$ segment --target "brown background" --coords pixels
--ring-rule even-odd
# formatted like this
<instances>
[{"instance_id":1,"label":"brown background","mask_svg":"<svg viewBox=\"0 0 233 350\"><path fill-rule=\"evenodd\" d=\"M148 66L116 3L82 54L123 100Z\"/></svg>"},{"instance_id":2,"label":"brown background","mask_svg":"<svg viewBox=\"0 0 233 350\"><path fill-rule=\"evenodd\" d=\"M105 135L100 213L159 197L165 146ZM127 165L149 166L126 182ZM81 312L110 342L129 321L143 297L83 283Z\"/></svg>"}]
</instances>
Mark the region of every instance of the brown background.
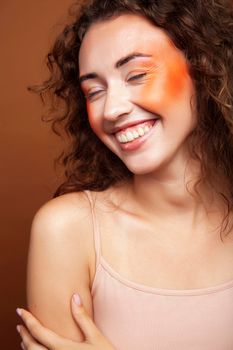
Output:
<instances>
[{"instance_id":1,"label":"brown background","mask_svg":"<svg viewBox=\"0 0 233 350\"><path fill-rule=\"evenodd\" d=\"M51 197L59 181L53 166L53 160L59 152L61 143L58 138L53 135L48 124L42 122L40 118L42 114L42 106L38 96L27 91L27 85L41 82L47 75L44 60L46 54L56 33L60 31L65 21L68 8L72 1L68 0L0 0L0 105L1 109L0 128L1 132L0 165L1 186L0 190L1 240L1 255L0 259L1 279L1 294L0 303L1 331L0 348L6 350L20 350L20 339L15 330L15 325L20 321L15 312L17 306L26 307L26 298L25 287L27 254L31 221L38 208Z\"/></svg>"}]
</instances>

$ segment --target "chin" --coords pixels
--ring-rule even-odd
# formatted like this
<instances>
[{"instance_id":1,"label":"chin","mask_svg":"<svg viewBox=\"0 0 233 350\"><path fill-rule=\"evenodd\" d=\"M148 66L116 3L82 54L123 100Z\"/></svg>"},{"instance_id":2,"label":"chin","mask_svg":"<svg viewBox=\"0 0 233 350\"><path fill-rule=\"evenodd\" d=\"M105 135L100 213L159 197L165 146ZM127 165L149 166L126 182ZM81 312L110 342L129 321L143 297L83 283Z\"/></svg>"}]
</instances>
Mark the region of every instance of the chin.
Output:
<instances>
[{"instance_id":1,"label":"chin","mask_svg":"<svg viewBox=\"0 0 233 350\"><path fill-rule=\"evenodd\" d=\"M142 163L142 162L139 164L125 164L127 167L133 174L138 175L144 175L156 172L160 167L160 164L146 164L146 162Z\"/></svg>"},{"instance_id":2,"label":"chin","mask_svg":"<svg viewBox=\"0 0 233 350\"><path fill-rule=\"evenodd\" d=\"M138 175L143 175L156 174L156 172L161 172L161 170L166 172L166 169L171 168L172 164L176 163L177 161L176 152L164 152L156 155L154 154L146 155L145 153L144 155L137 158L137 157L133 159L122 159L122 160L126 166L133 174Z\"/></svg>"}]
</instances>

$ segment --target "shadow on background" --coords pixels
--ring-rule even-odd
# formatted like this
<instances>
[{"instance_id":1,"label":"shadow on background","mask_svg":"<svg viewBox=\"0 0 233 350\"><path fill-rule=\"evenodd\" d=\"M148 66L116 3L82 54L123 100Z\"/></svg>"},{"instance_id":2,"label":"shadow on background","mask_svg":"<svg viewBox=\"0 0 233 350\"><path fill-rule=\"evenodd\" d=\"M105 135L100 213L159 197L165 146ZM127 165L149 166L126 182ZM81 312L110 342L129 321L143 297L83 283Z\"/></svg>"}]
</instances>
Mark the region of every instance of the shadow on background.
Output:
<instances>
[{"instance_id":1,"label":"shadow on background","mask_svg":"<svg viewBox=\"0 0 233 350\"><path fill-rule=\"evenodd\" d=\"M47 71L43 62L53 39L63 26L71 0L33 0L1 0L0 7L0 40L1 44L0 65L1 133L1 160L0 164L1 186L1 270L1 349L8 350L20 350L20 339L15 329L16 324L21 322L15 312L15 307L26 307L26 292L25 287L27 254L31 222L35 213L41 205L51 198L55 189L60 181L54 169L53 162L55 156L59 154L62 142L50 132L50 125L41 121L42 107L39 97L27 91L27 86L39 83L47 76Z\"/></svg>"}]
</instances>

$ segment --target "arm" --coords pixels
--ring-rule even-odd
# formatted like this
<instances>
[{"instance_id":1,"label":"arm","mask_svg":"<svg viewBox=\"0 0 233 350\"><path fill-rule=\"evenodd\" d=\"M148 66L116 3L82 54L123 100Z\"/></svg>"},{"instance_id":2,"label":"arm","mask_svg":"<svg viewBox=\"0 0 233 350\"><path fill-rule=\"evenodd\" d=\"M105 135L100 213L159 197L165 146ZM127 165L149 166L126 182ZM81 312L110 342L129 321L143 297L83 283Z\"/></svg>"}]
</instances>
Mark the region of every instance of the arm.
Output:
<instances>
[{"instance_id":1,"label":"arm","mask_svg":"<svg viewBox=\"0 0 233 350\"><path fill-rule=\"evenodd\" d=\"M24 350L116 350L110 342L103 335L96 326L84 308L81 302L80 297L76 294L75 298L72 298L71 307L73 318L81 328L85 336L85 342L75 342L66 338L62 338L50 330L42 326L36 318L31 313L26 310L17 308L17 313L22 319L25 325L18 325L17 329L22 339L21 346Z\"/></svg>"},{"instance_id":2,"label":"arm","mask_svg":"<svg viewBox=\"0 0 233 350\"><path fill-rule=\"evenodd\" d=\"M80 193L69 194L53 199L44 205L37 213L34 218L32 225L28 261L27 284L27 293L28 309L42 324L61 336L77 341L83 341L83 334L72 317L70 306L70 299L73 293L78 292L81 298L84 306L90 316L92 317L92 303L90 291L89 266L89 262L91 251L91 240L92 228L89 204L84 194Z\"/></svg>"}]
</instances>

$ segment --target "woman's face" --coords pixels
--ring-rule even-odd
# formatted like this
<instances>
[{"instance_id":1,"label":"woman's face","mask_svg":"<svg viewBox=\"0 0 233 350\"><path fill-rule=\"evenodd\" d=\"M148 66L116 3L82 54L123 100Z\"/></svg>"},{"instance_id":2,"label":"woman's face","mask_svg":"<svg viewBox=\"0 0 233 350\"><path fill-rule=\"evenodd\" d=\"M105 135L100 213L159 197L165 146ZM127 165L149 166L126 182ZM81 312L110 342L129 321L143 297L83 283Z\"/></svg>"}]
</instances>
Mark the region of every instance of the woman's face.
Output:
<instances>
[{"instance_id":1,"label":"woman's face","mask_svg":"<svg viewBox=\"0 0 233 350\"><path fill-rule=\"evenodd\" d=\"M81 86L86 97L89 122L94 132L103 143L125 163L129 170L136 174L144 174L152 172L179 159L185 159L187 139L194 127L196 122L195 114L191 106L191 99L194 94L193 84L189 74L186 60L182 52L176 48L165 32L152 24L144 17L131 14L124 14L116 18L100 22L92 25L85 35L81 46L79 60Z\"/></svg>"}]
</instances>

